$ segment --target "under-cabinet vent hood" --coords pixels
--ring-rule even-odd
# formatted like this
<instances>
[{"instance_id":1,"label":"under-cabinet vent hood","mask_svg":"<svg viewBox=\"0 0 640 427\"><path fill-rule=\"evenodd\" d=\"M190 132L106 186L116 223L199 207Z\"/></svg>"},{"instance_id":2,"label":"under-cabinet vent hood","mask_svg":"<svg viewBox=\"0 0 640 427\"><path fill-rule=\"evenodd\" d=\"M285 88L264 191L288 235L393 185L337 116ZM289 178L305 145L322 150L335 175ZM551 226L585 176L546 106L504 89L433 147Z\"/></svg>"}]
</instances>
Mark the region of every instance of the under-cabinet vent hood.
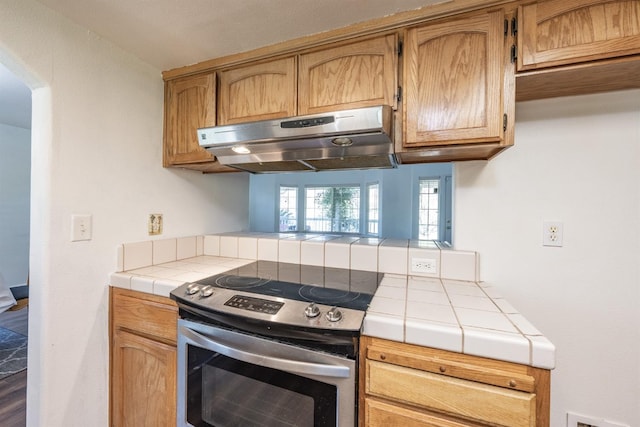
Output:
<instances>
[{"instance_id":1,"label":"under-cabinet vent hood","mask_svg":"<svg viewBox=\"0 0 640 427\"><path fill-rule=\"evenodd\" d=\"M393 112L390 106L376 106L356 109L279 119L204 128L198 130L199 144L213 154L221 164L254 173L339 170L345 169L392 168L397 166L393 141Z\"/></svg>"}]
</instances>

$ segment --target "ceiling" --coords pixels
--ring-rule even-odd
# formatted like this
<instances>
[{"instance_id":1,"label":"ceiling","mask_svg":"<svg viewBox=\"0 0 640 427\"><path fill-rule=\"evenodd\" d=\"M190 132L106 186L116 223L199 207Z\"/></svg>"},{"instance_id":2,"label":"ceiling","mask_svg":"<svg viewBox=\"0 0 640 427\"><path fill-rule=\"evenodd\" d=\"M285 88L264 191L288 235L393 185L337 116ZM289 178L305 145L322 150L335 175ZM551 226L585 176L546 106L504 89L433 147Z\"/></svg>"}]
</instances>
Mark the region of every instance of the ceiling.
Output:
<instances>
[{"instance_id":1,"label":"ceiling","mask_svg":"<svg viewBox=\"0 0 640 427\"><path fill-rule=\"evenodd\" d=\"M163 71L304 36L346 26L351 24L418 8L444 0L81 0L37 0L78 24L109 40L142 60ZM13 88L16 79L0 65L0 123L30 123L30 94L26 102L24 88ZM28 113L14 107L28 105ZM11 117L21 114L21 118Z\"/></svg>"}]
</instances>

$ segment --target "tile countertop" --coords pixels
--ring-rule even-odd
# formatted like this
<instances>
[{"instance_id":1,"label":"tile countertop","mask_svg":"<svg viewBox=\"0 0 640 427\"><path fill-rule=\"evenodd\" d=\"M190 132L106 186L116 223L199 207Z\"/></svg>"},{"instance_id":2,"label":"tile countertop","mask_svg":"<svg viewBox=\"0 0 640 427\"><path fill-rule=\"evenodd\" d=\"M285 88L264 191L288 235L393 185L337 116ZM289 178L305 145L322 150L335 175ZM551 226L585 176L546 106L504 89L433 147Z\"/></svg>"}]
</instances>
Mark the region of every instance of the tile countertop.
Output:
<instances>
[{"instance_id":1,"label":"tile countertop","mask_svg":"<svg viewBox=\"0 0 640 427\"><path fill-rule=\"evenodd\" d=\"M363 334L386 339L550 369L555 368L555 346L499 294L496 288L478 279L478 258L475 252L453 250L431 242L388 239L358 238L324 235L245 233L227 233L218 235L196 236L122 244L118 248L118 270L110 275L110 285L164 296L183 283L200 279L260 260L264 260L383 272L384 276L367 312L363 326ZM433 265L427 272L415 271L416 260Z\"/></svg>"}]
</instances>

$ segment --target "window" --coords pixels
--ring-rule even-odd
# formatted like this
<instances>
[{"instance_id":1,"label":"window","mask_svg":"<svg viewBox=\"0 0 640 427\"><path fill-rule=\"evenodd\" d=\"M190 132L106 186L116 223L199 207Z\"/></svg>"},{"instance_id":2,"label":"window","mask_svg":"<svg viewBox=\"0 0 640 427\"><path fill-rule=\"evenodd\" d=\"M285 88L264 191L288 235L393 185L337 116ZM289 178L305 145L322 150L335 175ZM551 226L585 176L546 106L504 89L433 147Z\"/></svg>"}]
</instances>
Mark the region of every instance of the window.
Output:
<instances>
[{"instance_id":1,"label":"window","mask_svg":"<svg viewBox=\"0 0 640 427\"><path fill-rule=\"evenodd\" d=\"M309 187L305 188L305 231L318 232L360 233L360 186L329 186L327 187Z\"/></svg>"},{"instance_id":2,"label":"window","mask_svg":"<svg viewBox=\"0 0 640 427\"><path fill-rule=\"evenodd\" d=\"M296 231L297 227L298 209L297 205L298 195L298 188L289 186L280 186L279 207L279 231Z\"/></svg>"},{"instance_id":3,"label":"window","mask_svg":"<svg viewBox=\"0 0 640 427\"><path fill-rule=\"evenodd\" d=\"M367 184L367 234L376 236L379 235L379 183L373 184Z\"/></svg>"},{"instance_id":4,"label":"window","mask_svg":"<svg viewBox=\"0 0 640 427\"><path fill-rule=\"evenodd\" d=\"M419 186L419 211L418 234L418 239L431 240L439 240L439 196L438 191L439 183L439 179L420 179Z\"/></svg>"}]
</instances>

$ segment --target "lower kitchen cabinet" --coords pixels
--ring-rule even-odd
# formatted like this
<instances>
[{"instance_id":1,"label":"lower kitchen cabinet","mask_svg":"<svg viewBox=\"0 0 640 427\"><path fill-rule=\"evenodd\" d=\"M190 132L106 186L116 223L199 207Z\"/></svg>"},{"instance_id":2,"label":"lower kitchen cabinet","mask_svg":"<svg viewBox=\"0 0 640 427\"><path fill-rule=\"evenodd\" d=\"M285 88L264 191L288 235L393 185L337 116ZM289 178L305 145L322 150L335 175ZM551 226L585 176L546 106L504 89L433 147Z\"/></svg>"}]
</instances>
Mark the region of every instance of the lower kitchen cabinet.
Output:
<instances>
[{"instance_id":1,"label":"lower kitchen cabinet","mask_svg":"<svg viewBox=\"0 0 640 427\"><path fill-rule=\"evenodd\" d=\"M360 378L360 426L456 427L467 426L539 427L549 427L549 416L550 374L548 370L522 365L363 336L361 343Z\"/></svg>"},{"instance_id":2,"label":"lower kitchen cabinet","mask_svg":"<svg viewBox=\"0 0 640 427\"><path fill-rule=\"evenodd\" d=\"M177 353L176 344L177 322L177 306L167 298L133 291L111 288L111 301L110 312L111 326L111 363L110 383L111 426L117 427L132 426L147 426L152 427L176 425L176 367Z\"/></svg>"}]
</instances>

